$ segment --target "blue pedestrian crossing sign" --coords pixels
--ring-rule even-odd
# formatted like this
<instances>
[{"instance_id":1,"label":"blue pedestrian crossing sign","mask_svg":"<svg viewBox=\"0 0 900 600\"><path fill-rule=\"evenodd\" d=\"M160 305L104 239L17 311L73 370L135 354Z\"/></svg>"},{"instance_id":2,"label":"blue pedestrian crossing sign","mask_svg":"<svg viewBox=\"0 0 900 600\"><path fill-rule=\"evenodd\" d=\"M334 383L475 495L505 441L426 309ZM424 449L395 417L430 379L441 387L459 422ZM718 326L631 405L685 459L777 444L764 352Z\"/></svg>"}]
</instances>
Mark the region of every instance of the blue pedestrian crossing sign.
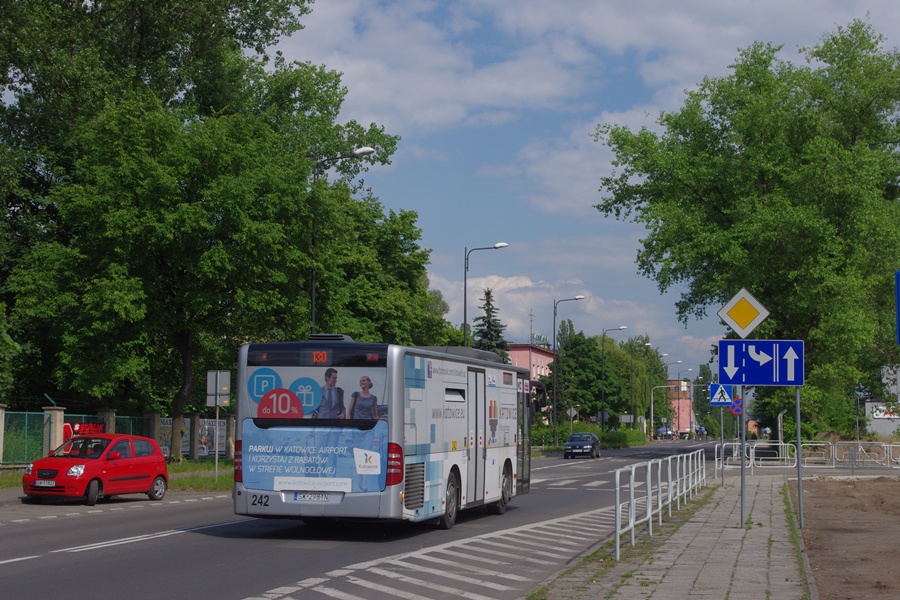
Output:
<instances>
[{"instance_id":1,"label":"blue pedestrian crossing sign","mask_svg":"<svg viewBox=\"0 0 900 600\"><path fill-rule=\"evenodd\" d=\"M710 406L715 407L730 407L732 403L732 386L715 383L709 383L710 402Z\"/></svg>"}]
</instances>

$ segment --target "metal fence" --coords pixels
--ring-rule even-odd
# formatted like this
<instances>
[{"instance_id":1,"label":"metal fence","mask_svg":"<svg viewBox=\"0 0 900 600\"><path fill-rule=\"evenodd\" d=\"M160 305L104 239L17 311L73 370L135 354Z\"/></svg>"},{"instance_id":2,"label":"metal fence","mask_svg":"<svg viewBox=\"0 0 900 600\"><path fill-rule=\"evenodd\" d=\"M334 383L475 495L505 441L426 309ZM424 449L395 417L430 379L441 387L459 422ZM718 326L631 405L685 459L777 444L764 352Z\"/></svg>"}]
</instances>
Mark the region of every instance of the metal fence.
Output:
<instances>
[{"instance_id":1,"label":"metal fence","mask_svg":"<svg viewBox=\"0 0 900 600\"><path fill-rule=\"evenodd\" d=\"M42 457L53 445L50 440L50 416L44 412L24 412L6 411L4 421L3 450L0 454L2 465L24 465ZM151 427L150 416L131 417L127 416L115 416L115 432L139 435L149 435ZM106 423L105 418L97 415L83 414L66 414L65 424L72 427L70 435L78 433L78 425L86 424L93 425Z\"/></svg>"},{"instance_id":2,"label":"metal fence","mask_svg":"<svg viewBox=\"0 0 900 600\"><path fill-rule=\"evenodd\" d=\"M14 412L6 411L5 416L5 428L3 438L3 464L23 464L31 462L43 456L45 446L49 446L49 416L42 412Z\"/></svg>"},{"instance_id":3,"label":"metal fence","mask_svg":"<svg viewBox=\"0 0 900 600\"><path fill-rule=\"evenodd\" d=\"M620 559L620 536L630 532L631 544L635 545L636 531L638 526L646 523L649 535L653 535L654 517L662 525L663 508L671 517L673 504L679 511L683 500L686 504L703 487L707 485L705 453L702 449L692 452L635 464L615 470L615 498L616 512L615 535L615 552L616 560Z\"/></svg>"},{"instance_id":4,"label":"metal fence","mask_svg":"<svg viewBox=\"0 0 900 600\"><path fill-rule=\"evenodd\" d=\"M800 441L800 468L819 469L857 469L878 468L900 469L900 443L886 443L861 441L851 442ZM761 440L747 443L744 459L744 466L752 468L797 467L797 449L795 443L790 443ZM740 441L716 445L715 471L742 463Z\"/></svg>"},{"instance_id":5,"label":"metal fence","mask_svg":"<svg viewBox=\"0 0 900 600\"><path fill-rule=\"evenodd\" d=\"M150 436L151 432L150 420L149 416L134 417L124 416L115 416L115 432L122 433L145 436Z\"/></svg>"}]
</instances>

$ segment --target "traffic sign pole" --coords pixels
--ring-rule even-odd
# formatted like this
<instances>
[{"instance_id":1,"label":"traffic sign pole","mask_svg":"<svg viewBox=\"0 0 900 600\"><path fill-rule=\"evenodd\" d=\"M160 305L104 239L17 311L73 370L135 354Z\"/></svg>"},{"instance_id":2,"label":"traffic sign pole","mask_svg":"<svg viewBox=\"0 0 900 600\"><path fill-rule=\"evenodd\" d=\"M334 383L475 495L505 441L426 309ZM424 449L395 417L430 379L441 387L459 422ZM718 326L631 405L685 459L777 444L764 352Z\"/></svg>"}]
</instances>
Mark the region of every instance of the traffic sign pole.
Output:
<instances>
[{"instance_id":1,"label":"traffic sign pole","mask_svg":"<svg viewBox=\"0 0 900 600\"><path fill-rule=\"evenodd\" d=\"M799 528L804 529L804 515L802 489L802 474L801 437L800 414L800 390L799 386L796 390L795 404L796 410L796 426L797 448L797 454L796 458L797 466L797 476L799 507Z\"/></svg>"},{"instance_id":2,"label":"traffic sign pole","mask_svg":"<svg viewBox=\"0 0 900 600\"><path fill-rule=\"evenodd\" d=\"M740 527L745 528L745 471L745 465L747 457L746 440L746 411L741 410L741 457L741 516ZM739 394L743 395L742 385L738 387Z\"/></svg>"},{"instance_id":3,"label":"traffic sign pole","mask_svg":"<svg viewBox=\"0 0 900 600\"><path fill-rule=\"evenodd\" d=\"M722 451L721 461L722 459L721 469L722 483L723 489L725 484L725 454L724 431L724 408L720 407L720 439Z\"/></svg>"}]
</instances>

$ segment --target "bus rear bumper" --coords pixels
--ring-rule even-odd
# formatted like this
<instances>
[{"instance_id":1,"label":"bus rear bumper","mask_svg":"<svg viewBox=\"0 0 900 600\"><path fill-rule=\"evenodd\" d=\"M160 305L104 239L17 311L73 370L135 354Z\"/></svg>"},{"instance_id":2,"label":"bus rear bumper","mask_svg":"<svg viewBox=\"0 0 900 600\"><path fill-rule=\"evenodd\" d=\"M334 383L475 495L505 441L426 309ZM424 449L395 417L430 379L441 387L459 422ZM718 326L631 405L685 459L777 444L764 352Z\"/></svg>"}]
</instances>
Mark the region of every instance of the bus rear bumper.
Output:
<instances>
[{"instance_id":1,"label":"bus rear bumper","mask_svg":"<svg viewBox=\"0 0 900 600\"><path fill-rule=\"evenodd\" d=\"M336 492L324 493L260 490L249 489L238 483L232 490L235 514L263 518L337 518L401 520L403 515L399 503L393 511L389 501L390 487L386 492L352 493L353 494Z\"/></svg>"}]
</instances>

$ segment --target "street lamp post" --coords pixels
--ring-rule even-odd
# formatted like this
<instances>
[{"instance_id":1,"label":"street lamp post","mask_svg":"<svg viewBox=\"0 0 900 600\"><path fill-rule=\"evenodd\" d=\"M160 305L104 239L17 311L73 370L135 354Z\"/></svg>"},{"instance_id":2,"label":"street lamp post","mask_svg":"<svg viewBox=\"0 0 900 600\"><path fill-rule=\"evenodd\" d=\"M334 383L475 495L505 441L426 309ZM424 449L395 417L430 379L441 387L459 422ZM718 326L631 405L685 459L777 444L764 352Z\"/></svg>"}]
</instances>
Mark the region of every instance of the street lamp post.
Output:
<instances>
[{"instance_id":1,"label":"street lamp post","mask_svg":"<svg viewBox=\"0 0 900 600\"><path fill-rule=\"evenodd\" d=\"M552 409L553 413L552 426L553 432L554 446L558 445L557 428L557 373L558 369L557 358L556 335L556 329L557 307L559 303L567 301L574 301L584 299L585 295L576 295L575 297L566 299L554 300L553 323L553 371L552 375L553 395L553 405Z\"/></svg>"},{"instance_id":2,"label":"street lamp post","mask_svg":"<svg viewBox=\"0 0 900 600\"><path fill-rule=\"evenodd\" d=\"M464 295L463 299L464 317L463 327L464 337L463 346L467 346L467 334L468 330L467 311L467 274L469 267L469 255L473 252L479 250L503 249L509 245L504 242L499 242L489 247L482 247L470 249L464 248Z\"/></svg>"},{"instance_id":3,"label":"street lamp post","mask_svg":"<svg viewBox=\"0 0 900 600\"><path fill-rule=\"evenodd\" d=\"M314 207L313 213L311 242L312 250L311 293L311 333L316 333L316 275L317 253L316 228L317 228L317 207ZM359 159L374 153L376 149L366 146L354 149L350 154L327 158L318 161L315 166L313 172L313 189L315 194L317 194L317 184L323 167L328 163L346 159Z\"/></svg>"},{"instance_id":4,"label":"street lamp post","mask_svg":"<svg viewBox=\"0 0 900 600\"><path fill-rule=\"evenodd\" d=\"M600 425L601 433L604 429L604 425L606 420L605 415L605 337L607 332L611 331L628 329L623 325L616 328L604 329L602 330L601 343L601 404Z\"/></svg>"}]
</instances>

